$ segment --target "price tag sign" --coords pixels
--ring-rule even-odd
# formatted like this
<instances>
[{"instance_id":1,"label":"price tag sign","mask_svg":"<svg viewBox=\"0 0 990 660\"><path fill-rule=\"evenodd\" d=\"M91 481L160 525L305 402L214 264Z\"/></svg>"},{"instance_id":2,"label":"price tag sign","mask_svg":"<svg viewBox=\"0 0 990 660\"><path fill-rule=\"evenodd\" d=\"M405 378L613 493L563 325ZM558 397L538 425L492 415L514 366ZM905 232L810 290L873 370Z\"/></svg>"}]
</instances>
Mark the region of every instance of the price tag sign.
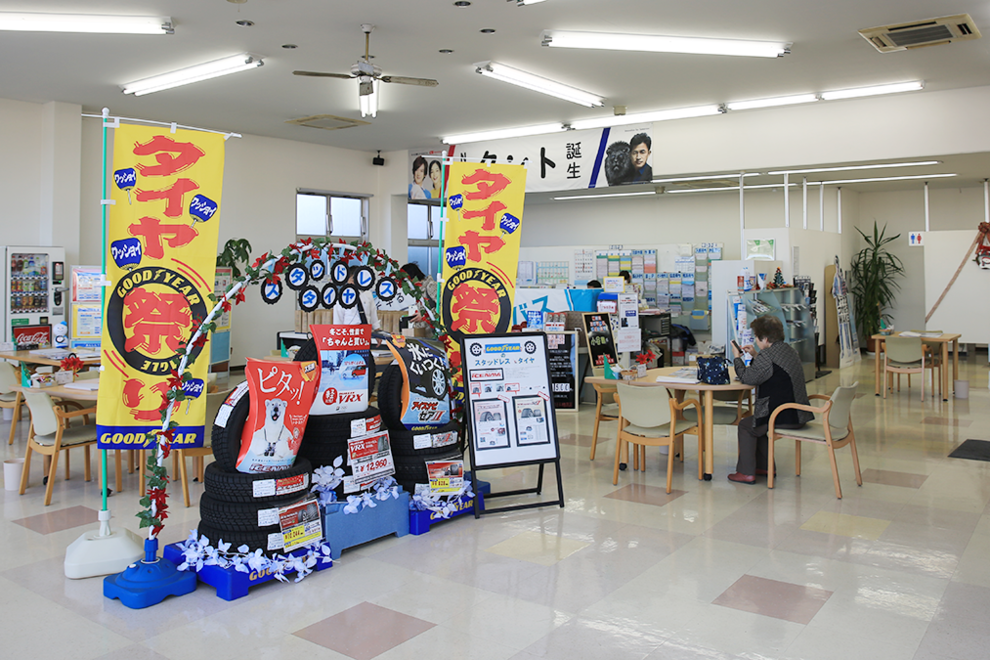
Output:
<instances>
[{"instance_id":1,"label":"price tag sign","mask_svg":"<svg viewBox=\"0 0 990 660\"><path fill-rule=\"evenodd\" d=\"M387 430L379 433L348 439L348 446L349 463L352 469L352 477L358 488L364 488L379 479L395 473L394 464Z\"/></svg>"},{"instance_id":2,"label":"price tag sign","mask_svg":"<svg viewBox=\"0 0 990 660\"><path fill-rule=\"evenodd\" d=\"M312 497L279 509L279 523L286 553L299 548L319 543L323 537L322 523L318 503L316 497Z\"/></svg>"},{"instance_id":3,"label":"price tag sign","mask_svg":"<svg viewBox=\"0 0 990 660\"><path fill-rule=\"evenodd\" d=\"M426 463L429 477L430 490L436 493L448 493L460 491L464 484L464 461L431 461Z\"/></svg>"}]
</instances>

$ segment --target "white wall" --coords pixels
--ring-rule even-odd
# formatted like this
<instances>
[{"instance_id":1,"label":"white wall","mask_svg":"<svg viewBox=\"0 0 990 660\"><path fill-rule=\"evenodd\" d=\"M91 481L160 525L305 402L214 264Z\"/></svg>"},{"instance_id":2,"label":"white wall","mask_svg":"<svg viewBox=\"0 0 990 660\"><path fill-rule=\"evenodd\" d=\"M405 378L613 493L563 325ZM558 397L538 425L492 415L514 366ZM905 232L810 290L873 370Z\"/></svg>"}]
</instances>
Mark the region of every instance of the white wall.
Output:
<instances>
[{"instance_id":1,"label":"white wall","mask_svg":"<svg viewBox=\"0 0 990 660\"><path fill-rule=\"evenodd\" d=\"M42 126L41 105L0 99L0 142L4 156L0 161L0 199L3 199L2 232L1 245L39 245L39 223L41 203L41 162Z\"/></svg>"},{"instance_id":2,"label":"white wall","mask_svg":"<svg viewBox=\"0 0 990 660\"><path fill-rule=\"evenodd\" d=\"M874 220L882 228L886 223L888 235L901 234L900 238L890 246L890 251L903 261L907 275L899 281L902 285L892 312L894 327L898 329L923 329L927 309L934 301L925 300L925 250L908 246L908 231L924 231L924 195L920 185L917 190L897 192L859 194L859 226L864 233L872 234ZM978 225L984 218L984 204L982 187L931 190L929 198L931 215L931 231L972 229L974 238ZM965 255L960 253L957 258L944 264L944 268L954 272ZM981 300L982 292L972 291L973 300ZM857 249L862 247L862 239L857 235Z\"/></svg>"}]
</instances>

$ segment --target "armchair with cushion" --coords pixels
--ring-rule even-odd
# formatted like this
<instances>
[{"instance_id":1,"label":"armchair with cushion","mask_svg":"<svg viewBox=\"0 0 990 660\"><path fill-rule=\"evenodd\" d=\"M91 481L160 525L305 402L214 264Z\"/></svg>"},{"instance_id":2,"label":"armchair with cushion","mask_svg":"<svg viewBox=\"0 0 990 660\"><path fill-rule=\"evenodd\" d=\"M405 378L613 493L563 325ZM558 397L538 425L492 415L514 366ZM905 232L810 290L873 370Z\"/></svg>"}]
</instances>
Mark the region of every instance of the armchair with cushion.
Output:
<instances>
[{"instance_id":1,"label":"armchair with cushion","mask_svg":"<svg viewBox=\"0 0 990 660\"><path fill-rule=\"evenodd\" d=\"M835 450L846 446L850 446L857 485L862 486L862 478L850 412L858 382L850 386L837 388L830 397L818 394L810 395L809 399L828 401L824 406L808 406L792 403L782 405L775 409L770 418L768 432L768 465L774 466L774 448L776 440L786 438L795 440L796 475L801 476L801 442L811 442L825 445L828 451L837 499L841 499L842 495L838 473ZM815 420L798 429L775 429L776 418L783 411L789 409L805 410L821 416L821 421ZM774 476L772 468L768 475L768 487L773 488Z\"/></svg>"}]
</instances>

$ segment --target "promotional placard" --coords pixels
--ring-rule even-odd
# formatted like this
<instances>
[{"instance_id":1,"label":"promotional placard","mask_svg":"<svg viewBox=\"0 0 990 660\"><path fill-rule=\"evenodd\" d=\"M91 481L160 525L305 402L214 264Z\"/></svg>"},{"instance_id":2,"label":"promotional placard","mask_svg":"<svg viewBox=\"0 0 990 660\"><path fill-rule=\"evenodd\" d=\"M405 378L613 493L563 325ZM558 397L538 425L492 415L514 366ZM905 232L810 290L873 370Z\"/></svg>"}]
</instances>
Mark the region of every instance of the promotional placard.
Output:
<instances>
[{"instance_id":1,"label":"promotional placard","mask_svg":"<svg viewBox=\"0 0 990 660\"><path fill-rule=\"evenodd\" d=\"M553 405L556 410L577 411L577 383L578 379L577 368L577 349L575 332L547 333L548 345L548 354L551 382L553 394Z\"/></svg>"},{"instance_id":2,"label":"promotional placard","mask_svg":"<svg viewBox=\"0 0 990 660\"><path fill-rule=\"evenodd\" d=\"M488 467L556 460L559 456L556 421L551 404L552 392L548 358L547 336L541 332L492 336L468 336L463 340L464 370L468 396L468 420L472 431L473 467Z\"/></svg>"},{"instance_id":3,"label":"promotional placard","mask_svg":"<svg viewBox=\"0 0 990 660\"><path fill-rule=\"evenodd\" d=\"M462 459L456 461L430 461L426 463L429 480L429 489L435 493L456 493L464 487L464 463Z\"/></svg>"},{"instance_id":4,"label":"promotional placard","mask_svg":"<svg viewBox=\"0 0 990 660\"><path fill-rule=\"evenodd\" d=\"M446 371L448 363L446 350L440 342L419 338L411 338L400 335L393 335L388 345L404 376L402 392L402 422L406 429L415 431L436 429L450 422L450 403L448 381Z\"/></svg>"},{"instance_id":5,"label":"promotional placard","mask_svg":"<svg viewBox=\"0 0 990 660\"><path fill-rule=\"evenodd\" d=\"M238 472L253 473L272 472L286 469L294 463L301 442L316 389L319 372L315 362L280 362L248 359L245 371L250 394L250 411L241 435L241 446L236 465Z\"/></svg>"},{"instance_id":6,"label":"promotional placard","mask_svg":"<svg viewBox=\"0 0 990 660\"><path fill-rule=\"evenodd\" d=\"M349 464L352 469L352 481L356 491L364 488L383 477L389 476L395 473L394 464L387 431L348 440L348 452Z\"/></svg>"},{"instance_id":7,"label":"promotional placard","mask_svg":"<svg viewBox=\"0 0 990 660\"><path fill-rule=\"evenodd\" d=\"M618 360L611 326L610 315L606 313L596 312L583 314L583 323L588 345L590 359L593 367L603 367L606 360L612 365L617 364Z\"/></svg>"},{"instance_id":8,"label":"promotional placard","mask_svg":"<svg viewBox=\"0 0 990 660\"><path fill-rule=\"evenodd\" d=\"M279 523L282 534L284 547L281 552L288 553L296 549L320 543L323 537L322 522L317 498L315 496L279 509Z\"/></svg>"},{"instance_id":9,"label":"promotional placard","mask_svg":"<svg viewBox=\"0 0 990 660\"><path fill-rule=\"evenodd\" d=\"M368 409L369 401L368 386L369 372L368 364L370 348L371 325L310 325L310 329L319 352L321 372L318 390L309 414L326 415L362 412Z\"/></svg>"}]
</instances>

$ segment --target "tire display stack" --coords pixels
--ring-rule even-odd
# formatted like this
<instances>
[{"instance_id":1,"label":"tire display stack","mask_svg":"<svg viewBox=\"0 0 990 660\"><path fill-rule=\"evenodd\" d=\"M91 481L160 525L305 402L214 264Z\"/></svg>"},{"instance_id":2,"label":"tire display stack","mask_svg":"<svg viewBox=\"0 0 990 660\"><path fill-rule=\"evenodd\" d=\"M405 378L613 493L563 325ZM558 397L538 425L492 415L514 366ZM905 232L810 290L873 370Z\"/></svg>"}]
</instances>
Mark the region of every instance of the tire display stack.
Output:
<instances>
[{"instance_id":1,"label":"tire display stack","mask_svg":"<svg viewBox=\"0 0 990 660\"><path fill-rule=\"evenodd\" d=\"M388 430L396 472L395 479L409 494L415 494L416 484L428 484L429 480L426 465L427 461L450 461L463 459L463 453L460 448L460 429L457 423L451 422L444 426L430 430L411 431L402 423L402 391L404 378L401 368L397 365L389 365L383 372L379 383L378 396L382 420ZM456 432L456 443L447 446L415 449L415 437L430 434L439 434L449 432Z\"/></svg>"},{"instance_id":2,"label":"tire display stack","mask_svg":"<svg viewBox=\"0 0 990 660\"><path fill-rule=\"evenodd\" d=\"M212 431L212 446L215 462L208 464L204 474L204 493L200 501L201 521L198 530L200 536L206 536L214 546L221 540L235 548L245 545L252 551L261 548L267 555L282 550L282 539L278 517L278 509L299 500L309 492L313 467L307 459L298 456L291 467L278 471L262 473L245 473L236 471L236 462L240 450L241 434L250 410L250 395L246 388L235 390L228 399L228 403L238 397L223 426L214 424Z\"/></svg>"},{"instance_id":3,"label":"tire display stack","mask_svg":"<svg viewBox=\"0 0 990 660\"><path fill-rule=\"evenodd\" d=\"M344 463L340 466L346 478L351 475L351 469L347 462L348 442L351 438L352 423L358 420L365 420L366 434L379 431L382 426L379 410L370 405L365 411L330 415L309 415L298 456L307 459L314 469L326 466L331 466L336 458L343 457ZM294 361L319 361L319 353L316 347L315 341L311 339L300 346ZM368 366L368 387L369 399L374 390L375 380L375 365L369 351ZM335 489L338 499L346 499L342 484Z\"/></svg>"}]
</instances>

